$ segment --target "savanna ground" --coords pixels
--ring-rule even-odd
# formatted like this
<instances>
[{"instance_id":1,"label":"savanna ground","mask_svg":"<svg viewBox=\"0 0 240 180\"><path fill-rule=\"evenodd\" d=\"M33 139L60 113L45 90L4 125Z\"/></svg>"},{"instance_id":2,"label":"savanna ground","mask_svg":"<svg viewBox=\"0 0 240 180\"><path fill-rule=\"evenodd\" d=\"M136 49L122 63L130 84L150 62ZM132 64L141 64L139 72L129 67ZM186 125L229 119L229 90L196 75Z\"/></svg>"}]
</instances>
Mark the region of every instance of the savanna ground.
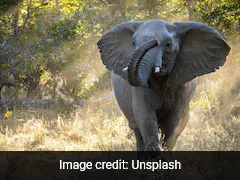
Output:
<instances>
[{"instance_id":1,"label":"savanna ground","mask_svg":"<svg viewBox=\"0 0 240 180\"><path fill-rule=\"evenodd\" d=\"M240 67L239 40L239 30L236 26L239 22L239 7L234 5L235 1L204 2L184 1L166 1L170 4L151 5L146 2L130 1L122 1L120 5L111 1L74 1L79 8L69 5L69 1L61 1L58 6L50 4L56 1L41 1L47 3L38 11L34 12L34 6L41 6L40 1L19 1L24 4L19 7L21 9L19 16L19 33L15 35L8 35L8 30L15 27L0 26L4 35L1 40L6 39L12 47L11 40L15 38L22 44L31 33L30 41L39 49L30 53L23 46L22 53L15 55L20 59L24 59L24 63L28 65L35 59L45 71L41 75L39 87L41 98L55 97L56 92L60 94L59 98L64 95L71 99L83 99L87 102L86 106L76 106L63 101L56 107L46 108L27 108L15 107L4 112L6 119L2 128L6 133L0 133L0 151L37 151L41 150L54 151L88 151L92 150L101 151L130 151L135 150L135 140L133 132L128 126L128 122L120 110L114 97L108 98L99 102L91 103L92 101L113 92L109 76L102 76L106 71L101 62L96 43L101 36L97 31L105 32L116 24L129 20L143 20L159 18L172 22L182 20L195 19L212 25L225 35L232 49L223 68L216 72L196 79L198 83L196 93L190 104L191 108L191 114L189 122L176 144L174 151L240 151L240 80L239 71ZM12 24L2 19L8 19L3 12L1 23ZM171 17L166 15L170 8L175 13ZM28 7L32 8L31 15L27 20ZM38 32L37 27L43 24L42 34ZM36 44L46 40L49 46ZM75 12L72 19L66 18L71 12ZM23 88L19 93L19 97L25 95ZM82 6L86 6L87 14L84 15ZM20 74L19 78L24 78L30 74ZM75 47L78 42L82 43L75 52ZM35 66L30 66L28 72L32 72ZM24 68L20 65L16 65L15 69ZM164 3L161 1L154 1L151 3ZM89 19L93 19L93 24L89 24ZM93 82L101 82L99 87ZM50 68L48 61L53 62ZM72 25L71 20L78 23ZM230 13L236 8L236 13ZM220 14L210 14L215 11ZM46 52L50 45L52 49ZM51 69L54 64L55 72ZM208 7L212 11L205 11ZM3 61L11 65L12 62ZM39 20L44 15L45 19ZM62 13L59 19L58 13ZM28 23L24 22L25 17ZM46 35L45 31L50 33ZM53 92L53 84L55 88Z\"/></svg>"}]
</instances>

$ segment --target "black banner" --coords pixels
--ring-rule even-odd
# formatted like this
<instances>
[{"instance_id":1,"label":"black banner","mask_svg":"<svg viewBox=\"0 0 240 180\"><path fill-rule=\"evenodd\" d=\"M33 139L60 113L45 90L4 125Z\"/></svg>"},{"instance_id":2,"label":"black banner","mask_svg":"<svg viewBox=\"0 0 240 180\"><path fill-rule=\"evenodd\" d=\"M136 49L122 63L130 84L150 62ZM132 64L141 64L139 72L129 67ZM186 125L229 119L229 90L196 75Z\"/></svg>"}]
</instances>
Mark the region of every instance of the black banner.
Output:
<instances>
[{"instance_id":1,"label":"black banner","mask_svg":"<svg viewBox=\"0 0 240 180\"><path fill-rule=\"evenodd\" d=\"M205 179L224 179L229 180L236 179L236 180L240 179L240 152L0 152L0 180L30 180L28 179L36 180L43 180L58 179L62 180L81 179L132 179L171 179L169 180L178 179L190 180Z\"/></svg>"}]
</instances>

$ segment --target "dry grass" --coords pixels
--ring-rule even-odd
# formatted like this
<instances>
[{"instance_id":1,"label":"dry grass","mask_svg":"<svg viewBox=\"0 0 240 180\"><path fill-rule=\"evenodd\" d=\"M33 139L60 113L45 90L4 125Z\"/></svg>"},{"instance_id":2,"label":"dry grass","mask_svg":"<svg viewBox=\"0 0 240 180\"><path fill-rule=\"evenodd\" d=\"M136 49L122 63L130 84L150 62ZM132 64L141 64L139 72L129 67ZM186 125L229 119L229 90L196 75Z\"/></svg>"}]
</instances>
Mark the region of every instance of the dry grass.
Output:
<instances>
[{"instance_id":1,"label":"dry grass","mask_svg":"<svg viewBox=\"0 0 240 180\"><path fill-rule=\"evenodd\" d=\"M16 114L18 111L14 112L14 116L7 120L6 135L0 134L0 150L3 151L18 150L25 151L36 151L40 150L55 151L89 151L87 150L106 151L111 150L116 151L135 150L135 140L134 135L130 129L129 129L127 121L120 111L114 98L105 104L98 107L78 109L67 115L52 115L48 110L42 110L41 114L31 111L26 111L23 113ZM240 118L233 117L228 119L227 123L220 123L209 119L208 111L199 115L194 110L191 114L191 118L189 123L183 133L178 140L174 150L230 150L240 150L239 138L240 134Z\"/></svg>"},{"instance_id":2,"label":"dry grass","mask_svg":"<svg viewBox=\"0 0 240 180\"><path fill-rule=\"evenodd\" d=\"M217 123L215 122L209 123L209 121L203 118L204 119L197 119L197 123L191 116L191 119L187 127L179 138L176 144L175 149L175 150L180 151L239 151L240 149L240 144L239 140L240 136L240 118L233 117L228 120L228 122L222 123Z\"/></svg>"},{"instance_id":3,"label":"dry grass","mask_svg":"<svg viewBox=\"0 0 240 180\"><path fill-rule=\"evenodd\" d=\"M7 126L5 135L0 134L0 150L5 151L13 150L32 151L44 150L51 151L66 151L101 150L134 150L134 138L128 126L127 122L123 116L119 116L119 112L115 113L113 108L109 113L105 113L104 108L96 110L92 109L88 109L78 109L68 115L50 119L44 115L49 115L48 111L40 118L35 115L29 118L29 112L24 112L23 114L14 116L6 122ZM117 110L118 106L114 106ZM116 105L115 102L112 103Z\"/></svg>"}]
</instances>

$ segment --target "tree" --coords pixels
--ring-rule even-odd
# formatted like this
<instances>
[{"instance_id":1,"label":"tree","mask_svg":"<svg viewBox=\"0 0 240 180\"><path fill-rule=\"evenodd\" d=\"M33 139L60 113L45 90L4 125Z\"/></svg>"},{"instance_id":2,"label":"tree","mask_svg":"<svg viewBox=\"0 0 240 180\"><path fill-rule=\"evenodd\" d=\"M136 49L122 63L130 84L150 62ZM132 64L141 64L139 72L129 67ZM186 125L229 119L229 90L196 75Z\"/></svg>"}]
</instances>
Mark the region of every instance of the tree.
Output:
<instances>
[{"instance_id":1,"label":"tree","mask_svg":"<svg viewBox=\"0 0 240 180\"><path fill-rule=\"evenodd\" d=\"M234 39L239 39L240 33L240 5L239 0L212 0L208 1L204 0L204 1L199 2L196 4L195 11L199 12L201 14L198 18L198 20L205 22L212 26L223 34L229 38Z\"/></svg>"}]
</instances>

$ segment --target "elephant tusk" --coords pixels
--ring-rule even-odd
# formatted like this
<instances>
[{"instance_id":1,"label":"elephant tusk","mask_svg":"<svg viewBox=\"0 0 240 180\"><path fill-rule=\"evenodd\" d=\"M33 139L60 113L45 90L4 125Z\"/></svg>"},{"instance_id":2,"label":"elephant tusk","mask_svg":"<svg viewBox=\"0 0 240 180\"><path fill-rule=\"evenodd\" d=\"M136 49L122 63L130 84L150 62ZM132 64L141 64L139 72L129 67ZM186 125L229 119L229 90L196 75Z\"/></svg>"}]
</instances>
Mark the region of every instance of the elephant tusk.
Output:
<instances>
[{"instance_id":1,"label":"elephant tusk","mask_svg":"<svg viewBox=\"0 0 240 180\"><path fill-rule=\"evenodd\" d=\"M124 72L128 71L128 67L126 67L121 70Z\"/></svg>"},{"instance_id":2,"label":"elephant tusk","mask_svg":"<svg viewBox=\"0 0 240 180\"><path fill-rule=\"evenodd\" d=\"M160 42L157 37L156 39L158 46L160 46Z\"/></svg>"},{"instance_id":3,"label":"elephant tusk","mask_svg":"<svg viewBox=\"0 0 240 180\"><path fill-rule=\"evenodd\" d=\"M158 65L155 69L155 73L159 73L160 71L160 67Z\"/></svg>"}]
</instances>

